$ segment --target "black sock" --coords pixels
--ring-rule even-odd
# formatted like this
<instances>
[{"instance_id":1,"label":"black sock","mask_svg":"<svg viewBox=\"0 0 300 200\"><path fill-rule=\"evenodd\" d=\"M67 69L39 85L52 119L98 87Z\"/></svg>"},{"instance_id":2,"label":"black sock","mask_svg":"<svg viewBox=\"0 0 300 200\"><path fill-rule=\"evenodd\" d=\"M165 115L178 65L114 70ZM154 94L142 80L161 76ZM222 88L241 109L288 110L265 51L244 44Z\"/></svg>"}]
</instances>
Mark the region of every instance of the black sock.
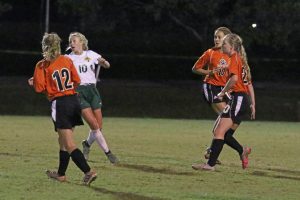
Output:
<instances>
[{"instance_id":1,"label":"black sock","mask_svg":"<svg viewBox=\"0 0 300 200\"><path fill-rule=\"evenodd\" d=\"M235 150L241 155L243 152L243 148L240 144L233 136L233 135L235 131L236 130L230 129L225 133L224 140L225 144L226 144Z\"/></svg>"},{"instance_id":2,"label":"black sock","mask_svg":"<svg viewBox=\"0 0 300 200\"><path fill-rule=\"evenodd\" d=\"M211 149L213 144L214 139L212 139L209 149Z\"/></svg>"},{"instance_id":3,"label":"black sock","mask_svg":"<svg viewBox=\"0 0 300 200\"><path fill-rule=\"evenodd\" d=\"M222 150L224 144L224 140L220 139L214 139L212 143L210 156L208 162L209 165L211 166L215 166L216 162L216 161L218 158Z\"/></svg>"},{"instance_id":4,"label":"black sock","mask_svg":"<svg viewBox=\"0 0 300 200\"><path fill-rule=\"evenodd\" d=\"M65 173L68 167L69 162L70 158L70 154L66 151L64 151L60 150L59 155L59 163L58 174L62 176L65 176Z\"/></svg>"},{"instance_id":5,"label":"black sock","mask_svg":"<svg viewBox=\"0 0 300 200\"><path fill-rule=\"evenodd\" d=\"M106 155L110 154L111 152L109 149L108 152L105 152Z\"/></svg>"},{"instance_id":6,"label":"black sock","mask_svg":"<svg viewBox=\"0 0 300 200\"><path fill-rule=\"evenodd\" d=\"M71 157L73 161L78 167L82 172L86 173L90 171L90 167L84 157L84 156L81 151L77 148L78 149L73 150L70 155L71 155Z\"/></svg>"}]
</instances>

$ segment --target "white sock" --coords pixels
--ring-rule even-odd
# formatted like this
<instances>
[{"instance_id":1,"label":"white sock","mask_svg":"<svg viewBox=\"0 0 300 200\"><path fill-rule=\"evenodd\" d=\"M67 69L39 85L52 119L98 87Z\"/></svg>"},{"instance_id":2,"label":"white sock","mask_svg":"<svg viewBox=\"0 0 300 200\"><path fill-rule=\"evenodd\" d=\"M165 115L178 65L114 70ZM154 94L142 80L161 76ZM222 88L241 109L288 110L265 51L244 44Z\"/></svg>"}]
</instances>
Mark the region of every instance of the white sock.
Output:
<instances>
[{"instance_id":1,"label":"white sock","mask_svg":"<svg viewBox=\"0 0 300 200\"><path fill-rule=\"evenodd\" d=\"M99 130L101 129L99 129L95 131L94 134L95 139L98 144L105 153L107 153L109 150L108 146L104 137L101 131Z\"/></svg>"},{"instance_id":2,"label":"white sock","mask_svg":"<svg viewBox=\"0 0 300 200\"><path fill-rule=\"evenodd\" d=\"M95 140L96 139L95 136L95 132L97 132L97 130L90 130L88 138L86 139L87 143L91 146Z\"/></svg>"}]
</instances>

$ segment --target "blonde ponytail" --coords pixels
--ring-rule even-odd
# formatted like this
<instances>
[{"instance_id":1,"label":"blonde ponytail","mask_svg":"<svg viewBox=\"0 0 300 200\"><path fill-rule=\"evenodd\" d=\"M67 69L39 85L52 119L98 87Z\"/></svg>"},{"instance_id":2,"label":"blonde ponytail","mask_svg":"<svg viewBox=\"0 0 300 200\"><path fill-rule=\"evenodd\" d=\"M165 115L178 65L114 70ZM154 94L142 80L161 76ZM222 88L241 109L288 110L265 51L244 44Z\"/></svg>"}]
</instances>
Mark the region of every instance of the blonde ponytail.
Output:
<instances>
[{"instance_id":1,"label":"blonde ponytail","mask_svg":"<svg viewBox=\"0 0 300 200\"><path fill-rule=\"evenodd\" d=\"M241 45L241 51L239 53L242 59L243 65L244 65L246 70L247 70L247 77L248 81L251 81L252 79L250 67L248 63L247 55L245 49L243 45Z\"/></svg>"},{"instance_id":2,"label":"blonde ponytail","mask_svg":"<svg viewBox=\"0 0 300 200\"><path fill-rule=\"evenodd\" d=\"M45 33L42 40L42 46L43 56L46 60L50 61L54 59L61 54L61 46L60 48L61 38L55 33Z\"/></svg>"}]
</instances>

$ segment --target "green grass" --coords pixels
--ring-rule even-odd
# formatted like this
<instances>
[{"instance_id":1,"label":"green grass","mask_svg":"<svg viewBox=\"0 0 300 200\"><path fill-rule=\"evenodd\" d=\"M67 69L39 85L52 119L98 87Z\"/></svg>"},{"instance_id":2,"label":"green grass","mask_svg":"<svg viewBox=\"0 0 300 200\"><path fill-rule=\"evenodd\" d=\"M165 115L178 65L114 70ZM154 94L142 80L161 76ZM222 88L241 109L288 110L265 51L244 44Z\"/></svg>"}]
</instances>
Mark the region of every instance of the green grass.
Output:
<instances>
[{"instance_id":1,"label":"green grass","mask_svg":"<svg viewBox=\"0 0 300 200\"><path fill-rule=\"evenodd\" d=\"M219 159L224 163L217 167L217 172L192 171L191 164L197 162L204 162L202 153L211 140L211 129L214 121L208 120L179 120L139 118L104 118L104 133L113 152L120 158L121 162L119 166L111 165L95 143L92 148L90 165L98 172L99 178L89 187L81 185L82 174L71 161L67 173L69 183L59 183L48 179L45 174L45 169L56 169L58 153L57 135L54 131L50 117L0 116L0 122L1 131L0 136L0 157L1 161L0 170L0 199L7 200L16 200L89 199L155 200L164 199L221 199L240 200L269 199L275 200L290 199L300 199L300 181L299 156L300 146L299 123L273 122L244 122L236 133L236 137L241 143L249 145L253 148L253 152L250 156L250 169L242 170L238 155L226 146ZM86 125L75 129L75 139L81 149L80 143L87 135L88 129Z\"/></svg>"}]
</instances>

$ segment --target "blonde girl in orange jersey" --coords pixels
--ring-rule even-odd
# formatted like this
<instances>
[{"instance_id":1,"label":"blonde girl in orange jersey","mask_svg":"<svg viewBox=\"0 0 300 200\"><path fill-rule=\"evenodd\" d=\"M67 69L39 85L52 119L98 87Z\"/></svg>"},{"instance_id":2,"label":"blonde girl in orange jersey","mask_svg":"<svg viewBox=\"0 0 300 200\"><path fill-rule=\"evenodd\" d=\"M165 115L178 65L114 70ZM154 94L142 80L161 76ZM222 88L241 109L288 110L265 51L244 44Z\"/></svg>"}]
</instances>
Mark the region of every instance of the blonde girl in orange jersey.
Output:
<instances>
[{"instance_id":1,"label":"blonde girl in orange jersey","mask_svg":"<svg viewBox=\"0 0 300 200\"><path fill-rule=\"evenodd\" d=\"M220 93L226 83L228 76L228 67L230 60L227 54L224 54L221 49L222 40L224 36L231 33L230 29L226 27L220 27L215 30L214 35L214 39L215 47L211 48L204 52L202 56L197 60L192 69L193 72L200 75L204 75L205 77L203 81L203 93L205 101L208 103L217 114L220 114L225 107L227 103L228 99L223 99L221 100L217 98L218 93ZM210 147L206 149L204 157L208 159L211 151ZM218 159L217 164L221 163Z\"/></svg>"},{"instance_id":2,"label":"blonde girl in orange jersey","mask_svg":"<svg viewBox=\"0 0 300 200\"><path fill-rule=\"evenodd\" d=\"M205 100L209 103L214 111L218 114L222 112L226 105L225 99L221 100L217 99L217 95L222 89L226 83L228 75L228 71L227 68L230 60L227 54L224 54L221 50L222 38L223 40L224 36L231 33L230 29L226 27L220 27L215 30L214 35L214 40L215 46L212 48L205 51L201 57L197 60L192 69L194 73L205 76L203 86L203 91Z\"/></svg>"},{"instance_id":3,"label":"blonde girl in orange jersey","mask_svg":"<svg viewBox=\"0 0 300 200\"><path fill-rule=\"evenodd\" d=\"M225 97L221 100L217 97L218 93L222 90L226 83L228 78L228 66L230 62L230 59L227 54L223 53L221 49L222 40L226 35L231 33L230 29L226 27L220 27L215 30L214 36L214 40L215 46L212 48L207 50L197 61L194 65L192 69L194 73L201 75L205 75L203 86L203 91L206 102L211 105L212 109L218 114L222 113L223 110L227 104L229 96L228 92ZM245 84L249 87L248 91L252 101L252 107L255 111L255 99L254 90L251 82L251 78L250 69L248 64L246 54L244 50L243 62L247 70L245 70L243 79ZM233 135L239 124L234 124L227 132L225 135L225 143L232 148L238 151L236 145L236 141ZM204 157L208 159L210 155L211 149L209 146L206 150ZM216 164L222 164L218 159ZM207 66L207 70L203 68ZM253 118L255 118L255 112L254 113Z\"/></svg>"},{"instance_id":4,"label":"blonde girl in orange jersey","mask_svg":"<svg viewBox=\"0 0 300 200\"><path fill-rule=\"evenodd\" d=\"M222 100L227 92L232 89L231 97L230 101L216 121L215 125L213 130L214 136L211 149L212 149L209 159L207 163L202 165L193 165L193 169L199 169L213 171L217 160L222 150L224 144L225 134L234 124L239 124L246 113L250 105L248 98L248 89L243 80L244 77L245 67L243 64L243 54L244 50L241 39L238 35L234 34L229 34L224 37L222 44L222 48L223 52L230 56L231 60L229 67L229 78L225 86L222 90L218 95L218 99ZM243 170L248 166L248 156L251 152L251 148L239 146L239 154L242 164ZM252 108L251 115L253 115L255 111Z\"/></svg>"},{"instance_id":5,"label":"blonde girl in orange jersey","mask_svg":"<svg viewBox=\"0 0 300 200\"><path fill-rule=\"evenodd\" d=\"M92 171L81 151L77 148L73 138L73 130L76 125L83 125L83 122L81 118L81 111L79 101L75 89L80 83L80 79L74 66L72 61L68 57L61 55L61 49L60 45L61 41L60 37L55 33L47 33L43 36L42 45L43 55L44 59L38 62L36 65L33 78L29 79L29 84L32 85L37 93L45 93L51 103L51 108L52 112L51 114L55 129L58 133L58 140L60 148L59 155L59 164L58 171L53 171L47 170L46 173L48 177L61 182L66 181L65 171L66 172L71 156L73 161L84 174L83 180L83 184L88 185L97 178L96 172Z\"/></svg>"}]
</instances>

